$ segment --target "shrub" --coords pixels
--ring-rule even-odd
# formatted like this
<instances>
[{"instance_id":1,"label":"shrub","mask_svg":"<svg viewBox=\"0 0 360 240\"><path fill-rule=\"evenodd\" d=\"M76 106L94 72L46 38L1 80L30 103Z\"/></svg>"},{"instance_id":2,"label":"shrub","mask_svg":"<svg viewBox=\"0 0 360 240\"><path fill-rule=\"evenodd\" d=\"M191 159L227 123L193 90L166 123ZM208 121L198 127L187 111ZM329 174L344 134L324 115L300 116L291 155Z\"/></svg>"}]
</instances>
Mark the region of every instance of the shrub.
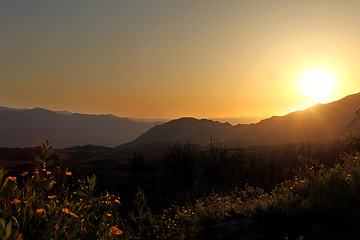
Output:
<instances>
[{"instance_id":1,"label":"shrub","mask_svg":"<svg viewBox=\"0 0 360 240\"><path fill-rule=\"evenodd\" d=\"M115 238L123 232L117 228L120 222L115 210L120 203L118 198L107 194L99 197L94 197L93 194L96 184L96 179L95 175L84 179L80 179L75 183L71 172L59 166L54 166L54 161L50 158L54 151L47 141L42 146L42 156L36 156L36 165L32 173L24 172L19 177L7 176L7 171L0 168L0 238L5 239L50 239L110 239ZM20 180L23 180L23 187L19 187ZM114 215L118 218L108 217Z\"/></svg>"}]
</instances>

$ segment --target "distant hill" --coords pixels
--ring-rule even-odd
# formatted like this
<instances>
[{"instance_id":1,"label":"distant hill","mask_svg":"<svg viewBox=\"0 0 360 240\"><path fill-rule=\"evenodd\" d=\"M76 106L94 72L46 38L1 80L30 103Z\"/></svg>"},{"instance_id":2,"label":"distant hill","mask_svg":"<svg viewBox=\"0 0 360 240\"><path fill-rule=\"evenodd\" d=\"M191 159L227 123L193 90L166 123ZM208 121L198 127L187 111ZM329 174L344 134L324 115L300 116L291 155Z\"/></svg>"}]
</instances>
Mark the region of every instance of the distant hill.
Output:
<instances>
[{"instance_id":1,"label":"distant hill","mask_svg":"<svg viewBox=\"0 0 360 240\"><path fill-rule=\"evenodd\" d=\"M240 117L222 118L212 118L209 120L218 121L222 123L226 123L227 122L233 125L242 124L247 124L260 122L260 121L269 117L270 116L264 117L266 116L255 116L251 117Z\"/></svg>"},{"instance_id":2,"label":"distant hill","mask_svg":"<svg viewBox=\"0 0 360 240\"><path fill-rule=\"evenodd\" d=\"M159 125L152 128L127 145L142 145L154 142L190 142L196 144L208 144L211 138L219 140L224 144L230 146L239 145L244 146L257 145L282 144L302 142L307 142L318 143L327 142L333 139L343 137L346 133L349 122L353 120L355 116L355 112L360 108L360 93L350 95L337 101L325 104L318 104L301 111L293 112L284 116L272 117L261 121L255 124L241 124L234 126L227 123L222 123L204 119L200 120L193 118L182 118Z\"/></svg>"},{"instance_id":3,"label":"distant hill","mask_svg":"<svg viewBox=\"0 0 360 240\"><path fill-rule=\"evenodd\" d=\"M77 145L85 145L89 144L113 147L131 141L155 125L160 122L139 122L131 120L127 118L122 118L111 115L93 115L64 112L58 112L47 110L42 108L26 109L12 109L4 107L0 107L0 147L25 147L38 145L42 142L48 139L53 146L59 148Z\"/></svg>"}]
</instances>

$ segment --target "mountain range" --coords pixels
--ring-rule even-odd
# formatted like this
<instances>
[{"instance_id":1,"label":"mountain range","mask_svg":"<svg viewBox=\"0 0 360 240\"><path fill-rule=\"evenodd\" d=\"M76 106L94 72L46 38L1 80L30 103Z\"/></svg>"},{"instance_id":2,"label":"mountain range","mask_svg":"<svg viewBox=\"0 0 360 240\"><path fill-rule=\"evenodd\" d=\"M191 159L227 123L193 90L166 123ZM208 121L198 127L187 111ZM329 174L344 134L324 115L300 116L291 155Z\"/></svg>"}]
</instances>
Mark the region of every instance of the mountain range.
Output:
<instances>
[{"instance_id":1,"label":"mountain range","mask_svg":"<svg viewBox=\"0 0 360 240\"><path fill-rule=\"evenodd\" d=\"M139 122L126 118L122 118L111 115L94 115L74 113L63 111L52 111L41 108L27 109L16 109L0 107L0 147L21 147L36 146L48 139L53 146L59 148L68 147L76 145L85 145L89 144L113 147L131 141L160 122Z\"/></svg>"},{"instance_id":2,"label":"mountain range","mask_svg":"<svg viewBox=\"0 0 360 240\"><path fill-rule=\"evenodd\" d=\"M319 104L300 111L296 111L283 116L275 116L261 121L255 124L240 124L233 126L228 123L222 123L206 119L184 118L173 120L164 124L155 126L130 143L125 146L130 146L143 145L156 142L189 142L202 145L209 144L211 139L218 140L226 146L233 146L238 145L242 146L283 144L304 142L321 143L344 137L348 130L348 125L355 117L356 111L360 109L360 92L343 98L337 101L325 104ZM354 131L359 131L359 125L355 125Z\"/></svg>"},{"instance_id":3,"label":"mountain range","mask_svg":"<svg viewBox=\"0 0 360 240\"><path fill-rule=\"evenodd\" d=\"M16 109L0 107L0 147L25 147L38 145L48 139L54 147L61 148L79 145L94 145L112 147L118 146L118 149L148 145L151 149L158 144L164 146L170 142L188 142L199 145L208 145L211 140L218 140L226 146L240 146L269 145L305 142L322 143L338 138L344 137L348 130L347 126L356 117L356 111L360 109L360 92L326 104L319 104L300 111L296 111L283 116L276 116L262 120L258 123L233 125L212 120L205 119L183 118L172 120L165 123L161 122L142 121L126 118L122 118L111 115L94 115L74 113L66 111L52 111L41 108L27 109ZM359 124L354 124L355 132L360 130Z\"/></svg>"}]
</instances>

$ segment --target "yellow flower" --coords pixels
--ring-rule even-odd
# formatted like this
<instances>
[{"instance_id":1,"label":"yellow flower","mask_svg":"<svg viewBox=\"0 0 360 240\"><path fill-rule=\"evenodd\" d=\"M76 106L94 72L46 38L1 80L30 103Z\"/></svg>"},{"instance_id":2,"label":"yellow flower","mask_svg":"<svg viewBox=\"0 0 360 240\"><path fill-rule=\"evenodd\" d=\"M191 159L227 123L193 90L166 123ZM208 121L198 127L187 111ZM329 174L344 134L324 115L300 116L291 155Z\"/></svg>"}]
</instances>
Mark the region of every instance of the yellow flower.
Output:
<instances>
[{"instance_id":1,"label":"yellow flower","mask_svg":"<svg viewBox=\"0 0 360 240\"><path fill-rule=\"evenodd\" d=\"M13 204L17 204L21 202L20 200L16 199L15 199L10 203Z\"/></svg>"},{"instance_id":2,"label":"yellow flower","mask_svg":"<svg viewBox=\"0 0 360 240\"><path fill-rule=\"evenodd\" d=\"M73 174L70 172L66 172L66 175L71 176Z\"/></svg>"},{"instance_id":3,"label":"yellow flower","mask_svg":"<svg viewBox=\"0 0 360 240\"><path fill-rule=\"evenodd\" d=\"M52 199L56 197L55 195L51 196L48 196L49 199Z\"/></svg>"},{"instance_id":4,"label":"yellow flower","mask_svg":"<svg viewBox=\"0 0 360 240\"><path fill-rule=\"evenodd\" d=\"M25 176L29 173L28 172L24 172L20 175Z\"/></svg>"},{"instance_id":5,"label":"yellow flower","mask_svg":"<svg viewBox=\"0 0 360 240\"><path fill-rule=\"evenodd\" d=\"M110 228L110 233L116 235L120 235L124 232L120 230L116 227L114 226L113 226Z\"/></svg>"},{"instance_id":6,"label":"yellow flower","mask_svg":"<svg viewBox=\"0 0 360 240\"><path fill-rule=\"evenodd\" d=\"M15 182L17 177L13 177L9 176L8 179L14 182L14 180Z\"/></svg>"},{"instance_id":7,"label":"yellow flower","mask_svg":"<svg viewBox=\"0 0 360 240\"><path fill-rule=\"evenodd\" d=\"M69 209L65 208L64 209L63 207L62 212L68 214L70 213Z\"/></svg>"},{"instance_id":8,"label":"yellow flower","mask_svg":"<svg viewBox=\"0 0 360 240\"><path fill-rule=\"evenodd\" d=\"M40 213L44 213L45 214L46 213L45 209L41 208L36 210L38 214L39 213L40 215Z\"/></svg>"}]
</instances>

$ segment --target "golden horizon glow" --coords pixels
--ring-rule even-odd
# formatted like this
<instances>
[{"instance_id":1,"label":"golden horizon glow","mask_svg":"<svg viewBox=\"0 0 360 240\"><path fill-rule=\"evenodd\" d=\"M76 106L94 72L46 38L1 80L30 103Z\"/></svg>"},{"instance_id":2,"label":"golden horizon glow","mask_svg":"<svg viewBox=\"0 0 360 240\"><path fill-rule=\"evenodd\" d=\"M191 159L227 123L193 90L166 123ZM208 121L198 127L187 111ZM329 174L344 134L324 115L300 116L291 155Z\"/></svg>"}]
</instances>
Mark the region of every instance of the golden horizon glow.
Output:
<instances>
[{"instance_id":1,"label":"golden horizon glow","mask_svg":"<svg viewBox=\"0 0 360 240\"><path fill-rule=\"evenodd\" d=\"M0 41L0 83L0 106L19 108L39 107L84 113L107 114L135 118L177 118L185 116L193 116L199 118L216 118L283 115L297 109L301 109L320 103L330 102L360 91L360 70L358 63L360 52L360 29L357 24L360 20L360 1L271 1L266 0L250 1L150 1L146 0L130 1L19 1L0 1L0 14L5 21L0 21L1 36ZM308 84L310 95L303 92L300 82L305 73L320 66L335 77L335 88L327 93L321 92L329 83L319 83L317 87Z\"/></svg>"},{"instance_id":2,"label":"golden horizon glow","mask_svg":"<svg viewBox=\"0 0 360 240\"><path fill-rule=\"evenodd\" d=\"M319 69L314 69L307 72L301 79L301 86L304 93L310 95L310 96L319 98L328 96L334 89L335 87L335 79L333 75L328 71L318 68Z\"/></svg>"}]
</instances>

